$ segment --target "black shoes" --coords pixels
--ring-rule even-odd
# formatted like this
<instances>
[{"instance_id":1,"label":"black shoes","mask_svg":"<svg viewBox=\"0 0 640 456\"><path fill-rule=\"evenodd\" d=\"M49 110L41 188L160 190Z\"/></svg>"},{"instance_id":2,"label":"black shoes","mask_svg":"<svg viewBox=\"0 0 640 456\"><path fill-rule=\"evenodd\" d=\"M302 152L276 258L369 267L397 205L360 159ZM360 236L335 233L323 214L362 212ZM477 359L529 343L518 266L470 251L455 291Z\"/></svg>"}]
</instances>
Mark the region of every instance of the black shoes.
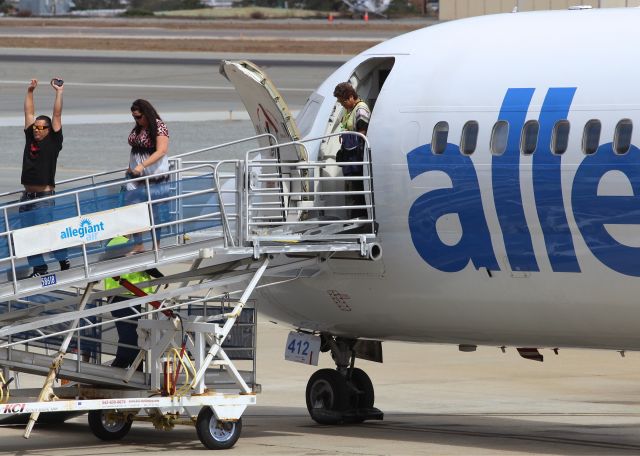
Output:
<instances>
[{"instance_id":1,"label":"black shoes","mask_svg":"<svg viewBox=\"0 0 640 456\"><path fill-rule=\"evenodd\" d=\"M27 277L29 278L40 277L46 275L48 271L48 269L47 265L42 265L38 266L35 266L33 272Z\"/></svg>"},{"instance_id":2,"label":"black shoes","mask_svg":"<svg viewBox=\"0 0 640 456\"><path fill-rule=\"evenodd\" d=\"M34 267L33 272L27 277L29 278L40 277L48 274L48 265L40 265ZM60 270L63 271L70 269L70 264L69 260L65 259L60 261L59 260Z\"/></svg>"}]
</instances>

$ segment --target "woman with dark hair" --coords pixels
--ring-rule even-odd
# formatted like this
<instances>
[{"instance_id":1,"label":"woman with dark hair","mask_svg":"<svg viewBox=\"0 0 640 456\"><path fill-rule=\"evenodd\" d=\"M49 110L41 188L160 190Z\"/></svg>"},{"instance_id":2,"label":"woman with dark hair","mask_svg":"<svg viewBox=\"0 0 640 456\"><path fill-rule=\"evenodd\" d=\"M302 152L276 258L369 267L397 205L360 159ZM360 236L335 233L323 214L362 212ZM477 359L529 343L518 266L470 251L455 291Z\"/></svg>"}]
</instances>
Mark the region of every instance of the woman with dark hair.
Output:
<instances>
[{"instance_id":1,"label":"woman with dark hair","mask_svg":"<svg viewBox=\"0 0 640 456\"><path fill-rule=\"evenodd\" d=\"M158 175L169 171L169 164L167 156L169 141L169 134L166 126L151 103L143 99L137 99L132 104L130 110L135 121L135 125L128 137L128 142L131 147L129 166L127 173L128 177L135 177L156 175L149 178L151 198L153 200L165 197L168 193L169 174ZM166 203L154 203L153 206L154 224L163 223ZM131 254L144 252L144 247L141 234L135 234L134 239L134 246ZM129 183L127 189L136 191L137 187L146 186L144 180L133 183ZM160 230L156 230L156 239L159 245Z\"/></svg>"}]
</instances>

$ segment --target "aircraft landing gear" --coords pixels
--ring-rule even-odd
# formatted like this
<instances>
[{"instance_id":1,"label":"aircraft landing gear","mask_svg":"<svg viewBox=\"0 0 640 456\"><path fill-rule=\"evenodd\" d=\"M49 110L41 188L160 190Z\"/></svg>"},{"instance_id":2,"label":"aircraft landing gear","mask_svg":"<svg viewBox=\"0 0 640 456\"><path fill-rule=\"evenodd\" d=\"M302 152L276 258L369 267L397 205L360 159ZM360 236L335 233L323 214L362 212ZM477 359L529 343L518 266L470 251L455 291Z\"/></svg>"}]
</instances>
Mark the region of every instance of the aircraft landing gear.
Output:
<instances>
[{"instance_id":1,"label":"aircraft landing gear","mask_svg":"<svg viewBox=\"0 0 640 456\"><path fill-rule=\"evenodd\" d=\"M373 419L383 419L383 412L373 407L375 398L373 385L368 375L361 369L354 367L356 353L353 348L356 340L337 338L323 335L324 345L330 349L334 360L337 366L337 370L329 369L322 369L315 372L309 380L306 390L306 404L311 418L319 424L332 425L344 423L357 423Z\"/></svg>"}]
</instances>

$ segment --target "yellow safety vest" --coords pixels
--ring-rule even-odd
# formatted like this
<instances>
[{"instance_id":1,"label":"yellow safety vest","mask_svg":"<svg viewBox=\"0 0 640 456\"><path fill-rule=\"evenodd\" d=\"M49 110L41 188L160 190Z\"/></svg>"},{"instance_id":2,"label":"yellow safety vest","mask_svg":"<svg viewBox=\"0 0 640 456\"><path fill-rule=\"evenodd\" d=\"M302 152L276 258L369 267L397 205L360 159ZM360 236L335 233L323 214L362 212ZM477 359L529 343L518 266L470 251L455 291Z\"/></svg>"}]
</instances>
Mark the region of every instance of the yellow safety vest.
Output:
<instances>
[{"instance_id":1,"label":"yellow safety vest","mask_svg":"<svg viewBox=\"0 0 640 456\"><path fill-rule=\"evenodd\" d=\"M134 272L120 275L120 279L125 279L134 285L138 283L146 282L152 279L150 275L143 271L139 272ZM107 243L107 247L113 247L118 245L125 244L129 241L125 236L117 236ZM105 290L118 288L122 286L117 281L112 278L107 278L103 281ZM147 294L152 294L154 291L154 287L151 286L140 289ZM127 290L127 291L122 294L132 295L134 294Z\"/></svg>"},{"instance_id":2,"label":"yellow safety vest","mask_svg":"<svg viewBox=\"0 0 640 456\"><path fill-rule=\"evenodd\" d=\"M346 111L343 115L341 122L342 131L355 131L355 125L356 111L360 108L365 109L370 115L370 111L368 105L363 100L358 100L357 104L354 107L351 111Z\"/></svg>"}]
</instances>

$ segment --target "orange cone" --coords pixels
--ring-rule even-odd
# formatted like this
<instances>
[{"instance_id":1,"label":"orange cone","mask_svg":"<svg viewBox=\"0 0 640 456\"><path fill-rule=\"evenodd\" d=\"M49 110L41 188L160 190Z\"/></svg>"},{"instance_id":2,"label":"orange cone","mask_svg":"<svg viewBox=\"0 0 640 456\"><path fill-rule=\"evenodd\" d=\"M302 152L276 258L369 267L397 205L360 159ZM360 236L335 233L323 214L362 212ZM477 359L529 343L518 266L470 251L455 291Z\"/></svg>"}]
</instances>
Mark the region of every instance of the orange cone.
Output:
<instances>
[{"instance_id":1,"label":"orange cone","mask_svg":"<svg viewBox=\"0 0 640 456\"><path fill-rule=\"evenodd\" d=\"M366 23L367 21L368 23L369 19L368 11L365 11L363 18Z\"/></svg>"},{"instance_id":2,"label":"orange cone","mask_svg":"<svg viewBox=\"0 0 640 456\"><path fill-rule=\"evenodd\" d=\"M334 13L330 13L328 17L328 22L331 23L332 23L334 19L333 14Z\"/></svg>"}]
</instances>

